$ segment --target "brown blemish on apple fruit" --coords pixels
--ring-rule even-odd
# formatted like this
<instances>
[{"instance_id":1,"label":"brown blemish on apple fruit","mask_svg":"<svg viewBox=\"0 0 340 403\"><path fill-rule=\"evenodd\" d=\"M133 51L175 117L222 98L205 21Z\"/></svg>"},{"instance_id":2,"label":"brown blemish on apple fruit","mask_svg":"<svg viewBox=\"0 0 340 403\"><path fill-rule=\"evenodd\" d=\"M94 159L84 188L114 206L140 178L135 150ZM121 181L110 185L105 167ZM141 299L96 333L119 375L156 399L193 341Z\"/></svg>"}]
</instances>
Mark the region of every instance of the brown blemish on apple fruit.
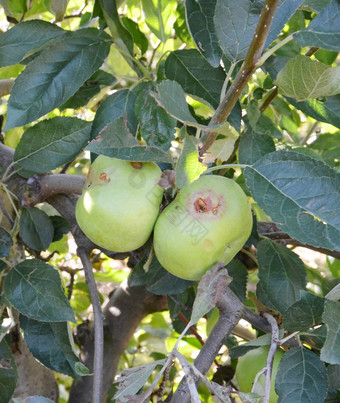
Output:
<instances>
[{"instance_id":1,"label":"brown blemish on apple fruit","mask_svg":"<svg viewBox=\"0 0 340 403\"><path fill-rule=\"evenodd\" d=\"M207 252L213 249L213 244L212 240L208 239L205 239L203 242L203 246L204 250L208 251Z\"/></svg>"},{"instance_id":2,"label":"brown blemish on apple fruit","mask_svg":"<svg viewBox=\"0 0 340 403\"><path fill-rule=\"evenodd\" d=\"M141 169L143 167L143 163L141 162L137 162L133 161L131 162L130 162L133 168L137 169Z\"/></svg>"},{"instance_id":3,"label":"brown blemish on apple fruit","mask_svg":"<svg viewBox=\"0 0 340 403\"><path fill-rule=\"evenodd\" d=\"M218 201L215 205L210 197L205 198L199 197L199 198L195 200L194 205L195 210L199 213L209 213L210 211L215 215L217 214L220 206L220 204Z\"/></svg>"},{"instance_id":4,"label":"brown blemish on apple fruit","mask_svg":"<svg viewBox=\"0 0 340 403\"><path fill-rule=\"evenodd\" d=\"M221 194L216 193L213 189L204 189L199 191L193 192L189 197L186 204L186 211L196 219L200 216L204 221L213 221L217 220L222 217L225 212L227 207L225 197Z\"/></svg>"},{"instance_id":5,"label":"brown blemish on apple fruit","mask_svg":"<svg viewBox=\"0 0 340 403\"><path fill-rule=\"evenodd\" d=\"M207 210L207 205L206 201L202 198L198 198L194 203L194 207L197 212L202 213L206 212Z\"/></svg>"},{"instance_id":6,"label":"brown blemish on apple fruit","mask_svg":"<svg viewBox=\"0 0 340 403\"><path fill-rule=\"evenodd\" d=\"M106 182L104 183L108 183L112 180L109 178L108 178L106 173L105 172L101 172L103 173L100 173L99 178L99 180Z\"/></svg>"}]
</instances>

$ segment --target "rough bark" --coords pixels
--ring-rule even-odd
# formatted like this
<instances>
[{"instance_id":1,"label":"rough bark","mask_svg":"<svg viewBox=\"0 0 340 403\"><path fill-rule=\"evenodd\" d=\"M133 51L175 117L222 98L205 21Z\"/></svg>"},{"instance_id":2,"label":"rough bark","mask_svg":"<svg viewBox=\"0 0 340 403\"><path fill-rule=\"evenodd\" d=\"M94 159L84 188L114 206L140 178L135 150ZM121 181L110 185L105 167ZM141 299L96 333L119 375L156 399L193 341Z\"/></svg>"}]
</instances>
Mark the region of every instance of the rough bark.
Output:
<instances>
[{"instance_id":1,"label":"rough bark","mask_svg":"<svg viewBox=\"0 0 340 403\"><path fill-rule=\"evenodd\" d=\"M42 396L48 398L54 402L58 402L59 396L58 386L54 376L54 372L44 366L33 357L20 333L18 335L19 339L15 345L15 351L13 351L14 358L17 366L18 374L18 379L16 388L14 393L13 398L19 398L24 399L30 396Z\"/></svg>"}]
</instances>

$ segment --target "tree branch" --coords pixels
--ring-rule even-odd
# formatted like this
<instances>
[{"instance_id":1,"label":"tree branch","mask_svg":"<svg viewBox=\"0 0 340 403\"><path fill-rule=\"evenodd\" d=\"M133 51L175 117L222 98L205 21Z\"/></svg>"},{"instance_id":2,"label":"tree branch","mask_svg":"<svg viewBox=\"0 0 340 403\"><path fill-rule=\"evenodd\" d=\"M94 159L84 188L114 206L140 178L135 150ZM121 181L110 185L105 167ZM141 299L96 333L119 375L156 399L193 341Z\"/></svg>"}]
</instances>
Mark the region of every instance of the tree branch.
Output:
<instances>
[{"instance_id":1,"label":"tree branch","mask_svg":"<svg viewBox=\"0 0 340 403\"><path fill-rule=\"evenodd\" d=\"M226 287L218 299L217 306L220 312L220 316L218 321L213 329L194 362L194 366L203 374L207 373L225 340L230 334L239 321L241 317L244 308L242 303L230 289ZM185 378L183 378L171 402L172 403L190 403L190 393ZM200 378L195 379L196 387L201 382Z\"/></svg>"},{"instance_id":2,"label":"tree branch","mask_svg":"<svg viewBox=\"0 0 340 403\"><path fill-rule=\"evenodd\" d=\"M231 112L256 67L256 65L261 56L266 39L268 35L275 12L279 3L279 0L267 0L264 6L251 43L246 57L232 84L226 94L222 101L216 110L208 126L213 126L224 122ZM206 137L200 151L201 156L206 152L214 142L218 134L217 132L211 131Z\"/></svg>"},{"instance_id":3,"label":"tree branch","mask_svg":"<svg viewBox=\"0 0 340 403\"><path fill-rule=\"evenodd\" d=\"M85 183L86 178L82 176L63 174L54 174L48 175L35 175L27 180L26 185L25 197L22 203L24 207L30 207L43 201L56 194L75 194L79 195L82 193L82 189Z\"/></svg>"},{"instance_id":4,"label":"tree branch","mask_svg":"<svg viewBox=\"0 0 340 403\"><path fill-rule=\"evenodd\" d=\"M337 259L340 259L340 253L339 251L316 247L308 244L304 244L297 240L293 238L288 234L282 231L272 222L257 222L259 235L269 238L273 240L282 240L287 245L299 246L307 248L313 250L317 252L331 256Z\"/></svg>"},{"instance_id":5,"label":"tree branch","mask_svg":"<svg viewBox=\"0 0 340 403\"><path fill-rule=\"evenodd\" d=\"M14 83L15 79L1 79L0 82L0 97L2 97L9 94Z\"/></svg>"}]
</instances>

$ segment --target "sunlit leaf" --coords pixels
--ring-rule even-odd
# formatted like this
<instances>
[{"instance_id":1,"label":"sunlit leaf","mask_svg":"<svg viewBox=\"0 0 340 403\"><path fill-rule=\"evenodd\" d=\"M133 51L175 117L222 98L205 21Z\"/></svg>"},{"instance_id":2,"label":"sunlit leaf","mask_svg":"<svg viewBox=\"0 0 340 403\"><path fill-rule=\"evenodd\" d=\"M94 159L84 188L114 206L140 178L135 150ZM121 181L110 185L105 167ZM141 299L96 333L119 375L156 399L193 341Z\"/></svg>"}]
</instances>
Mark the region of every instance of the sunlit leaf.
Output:
<instances>
[{"instance_id":1,"label":"sunlit leaf","mask_svg":"<svg viewBox=\"0 0 340 403\"><path fill-rule=\"evenodd\" d=\"M299 102L310 98L315 98L334 95L340 93L340 67L331 67L316 60L313 60L306 56L299 55L288 61L283 69L279 73L276 80L280 93L286 96L296 98Z\"/></svg>"}]
</instances>

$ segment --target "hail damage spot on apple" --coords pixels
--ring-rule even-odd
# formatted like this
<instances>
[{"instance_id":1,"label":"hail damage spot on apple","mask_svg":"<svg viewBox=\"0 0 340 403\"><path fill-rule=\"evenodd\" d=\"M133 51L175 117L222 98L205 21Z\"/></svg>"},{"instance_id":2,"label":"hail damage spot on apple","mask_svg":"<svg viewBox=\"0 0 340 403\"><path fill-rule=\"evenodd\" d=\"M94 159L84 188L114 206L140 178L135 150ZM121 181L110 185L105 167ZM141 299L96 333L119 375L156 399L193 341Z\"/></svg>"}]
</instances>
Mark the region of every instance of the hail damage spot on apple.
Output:
<instances>
[{"instance_id":1,"label":"hail damage spot on apple","mask_svg":"<svg viewBox=\"0 0 340 403\"><path fill-rule=\"evenodd\" d=\"M181 188L176 197L161 213L156 223L154 231L154 247L156 256L163 267L171 273L181 278L189 280L198 280L218 262L229 263L236 254L243 246L251 233L252 223L252 215L250 205L247 197L240 186L233 180L215 175L207 175Z\"/></svg>"},{"instance_id":2,"label":"hail damage spot on apple","mask_svg":"<svg viewBox=\"0 0 340 403\"><path fill-rule=\"evenodd\" d=\"M188 213L195 217L197 214L205 216L201 218L208 221L218 219L222 215L225 210L226 203L225 199L225 195L216 193L213 189L208 189L205 191L194 192L188 199L187 208Z\"/></svg>"},{"instance_id":3,"label":"hail damage spot on apple","mask_svg":"<svg viewBox=\"0 0 340 403\"><path fill-rule=\"evenodd\" d=\"M102 172L101 174L100 172L99 179L100 180L106 183L109 183L111 180L107 175L105 172Z\"/></svg>"},{"instance_id":4,"label":"hail damage spot on apple","mask_svg":"<svg viewBox=\"0 0 340 403\"><path fill-rule=\"evenodd\" d=\"M205 239L203 242L203 248L207 251L209 251L213 249L213 241L210 239Z\"/></svg>"},{"instance_id":5,"label":"hail damage spot on apple","mask_svg":"<svg viewBox=\"0 0 340 403\"><path fill-rule=\"evenodd\" d=\"M143 167L143 163L142 162L138 162L132 161L131 164L133 168L137 169L141 169Z\"/></svg>"}]
</instances>

